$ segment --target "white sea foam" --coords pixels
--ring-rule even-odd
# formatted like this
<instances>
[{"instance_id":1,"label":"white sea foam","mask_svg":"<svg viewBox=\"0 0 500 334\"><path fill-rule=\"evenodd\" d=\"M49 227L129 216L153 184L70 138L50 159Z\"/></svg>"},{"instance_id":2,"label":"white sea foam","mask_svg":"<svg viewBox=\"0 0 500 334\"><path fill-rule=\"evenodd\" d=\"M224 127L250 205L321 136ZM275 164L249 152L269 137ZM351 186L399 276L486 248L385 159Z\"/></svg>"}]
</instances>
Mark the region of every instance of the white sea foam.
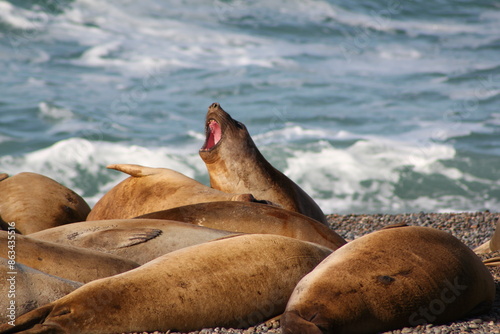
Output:
<instances>
[{"instance_id":1,"label":"white sea foam","mask_svg":"<svg viewBox=\"0 0 500 334\"><path fill-rule=\"evenodd\" d=\"M295 150L285 149L289 144L274 141L272 146L263 148L271 156L270 161L284 163L281 169L315 199L326 213L371 212L413 212L422 210L439 212L457 210L494 208L498 201L493 198L469 199L459 195L421 196L411 199L400 198L395 191L406 169L423 176L439 176L468 191L466 182L491 185L492 181L468 174L453 167L448 167L442 162L454 159L455 151L451 146L443 144L430 144L425 146L375 137L361 140L346 148L341 149L324 140L315 141L302 148ZM22 171L36 172L50 177L83 195L91 206L105 193L128 176L119 172L105 169L105 165L118 163L137 164L152 167L170 168L201 181L208 181L205 165L197 153L198 143L185 146L146 147L121 143L98 142L79 138L74 138L61 141L49 147L19 157L7 156L0 157L0 170L13 175ZM204 135L193 131L190 135L203 141Z\"/></svg>"},{"instance_id":2,"label":"white sea foam","mask_svg":"<svg viewBox=\"0 0 500 334\"><path fill-rule=\"evenodd\" d=\"M42 174L52 178L84 196L91 206L107 191L121 180L125 179L126 175L120 172L107 170L105 167L110 164L137 164L152 167L161 167L174 169L190 177L203 173L204 165L200 158L194 160L195 154L179 154L180 148L172 149L167 147L149 148L139 146L105 142L94 142L79 138L73 138L58 142L50 147L26 154L20 157L6 156L0 157L0 167L3 172L13 175L22 172L33 172ZM100 190L96 193L90 192L86 194L87 189L96 188Z\"/></svg>"},{"instance_id":3,"label":"white sea foam","mask_svg":"<svg viewBox=\"0 0 500 334\"><path fill-rule=\"evenodd\" d=\"M73 117L73 114L69 109L63 108L58 107L50 103L46 102L40 102L38 105L40 111L42 115L42 116L47 117L54 119L68 119Z\"/></svg>"},{"instance_id":4,"label":"white sea foam","mask_svg":"<svg viewBox=\"0 0 500 334\"><path fill-rule=\"evenodd\" d=\"M37 13L32 11L22 9L14 6L6 1L0 1L0 20L8 24L17 29L36 30L40 29L47 21L48 17L45 13L41 12Z\"/></svg>"},{"instance_id":5,"label":"white sea foam","mask_svg":"<svg viewBox=\"0 0 500 334\"><path fill-rule=\"evenodd\" d=\"M317 143L322 148L318 151L295 152L294 156L288 159L285 173L299 184L316 199L325 212L373 212L377 210L384 212L414 212L424 209L437 211L442 210L449 211L455 208L451 205L461 196L442 196L432 199L419 197L415 199L406 199L398 197L395 190L402 177L402 171L409 169L422 175L440 175L444 178L454 181L459 181L467 178L463 173L455 168L445 166L441 161L453 159L455 151L451 146L434 144L423 147L386 140L362 140L346 149L338 149L326 142ZM475 178L475 181L486 184L491 181Z\"/></svg>"}]
</instances>

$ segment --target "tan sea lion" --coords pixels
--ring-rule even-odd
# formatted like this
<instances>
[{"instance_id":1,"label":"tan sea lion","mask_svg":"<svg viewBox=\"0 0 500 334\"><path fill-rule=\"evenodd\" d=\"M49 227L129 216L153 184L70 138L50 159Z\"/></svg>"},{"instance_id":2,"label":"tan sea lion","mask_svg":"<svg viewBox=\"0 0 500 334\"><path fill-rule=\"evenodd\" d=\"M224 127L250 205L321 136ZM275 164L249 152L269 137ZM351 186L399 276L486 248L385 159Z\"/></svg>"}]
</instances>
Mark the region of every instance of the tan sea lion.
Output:
<instances>
[{"instance_id":1,"label":"tan sea lion","mask_svg":"<svg viewBox=\"0 0 500 334\"><path fill-rule=\"evenodd\" d=\"M199 153L207 167L210 178L211 187L227 193L251 193L257 198L270 201L281 206L286 209L304 214L325 224L327 223L324 213L311 197L296 184L269 163L260 152L256 146L246 128L242 123L232 119L230 115L223 110L218 103L213 103L208 109L206 117L206 140Z\"/></svg>"},{"instance_id":2,"label":"tan sea lion","mask_svg":"<svg viewBox=\"0 0 500 334\"><path fill-rule=\"evenodd\" d=\"M292 294L281 320L282 334L299 333L303 334L340 333L377 333L410 326L444 323L487 311L492 305L495 294L495 285L491 274L478 257L464 244L447 232L425 227L407 226L380 230L355 240L337 250L300 281Z\"/></svg>"},{"instance_id":3,"label":"tan sea lion","mask_svg":"<svg viewBox=\"0 0 500 334\"><path fill-rule=\"evenodd\" d=\"M139 217L140 218L166 219L175 220L216 229L244 233L275 234L300 239L305 241L314 242L334 250L344 245L346 241L336 233L327 227L313 219L298 213L273 206L248 202L224 202L200 203L147 214Z\"/></svg>"},{"instance_id":4,"label":"tan sea lion","mask_svg":"<svg viewBox=\"0 0 500 334\"><path fill-rule=\"evenodd\" d=\"M68 294L84 284L82 283L68 280L58 277L50 275L11 260L9 265L9 260L0 257L0 280L3 284L0 284L0 323L4 323L13 321L21 315L34 309L56 300Z\"/></svg>"},{"instance_id":5,"label":"tan sea lion","mask_svg":"<svg viewBox=\"0 0 500 334\"><path fill-rule=\"evenodd\" d=\"M8 224L14 222L16 230L20 233L27 234L42 230L48 228L78 221L83 221L91 210L82 197L59 183L45 176L39 174L24 172L2 180L0 182L0 224L4 230L7 230Z\"/></svg>"},{"instance_id":6,"label":"tan sea lion","mask_svg":"<svg viewBox=\"0 0 500 334\"><path fill-rule=\"evenodd\" d=\"M185 332L216 327L244 328L259 323L282 312L291 293L297 282L331 252L327 248L295 239L273 235L255 235L234 236L182 249L165 255L129 272L89 283L53 303L32 311L18 318L15 327L0 324L0 333L13 333L33 327L25 333L105 333L156 331L178 331Z\"/></svg>"},{"instance_id":7,"label":"tan sea lion","mask_svg":"<svg viewBox=\"0 0 500 334\"><path fill-rule=\"evenodd\" d=\"M230 194L210 188L182 174L167 168L152 168L129 164L108 165L107 167L132 175L117 185L102 197L96 204L88 216L87 220L122 219L133 218L143 214L195 203L221 201L257 201L251 194Z\"/></svg>"},{"instance_id":8,"label":"tan sea lion","mask_svg":"<svg viewBox=\"0 0 500 334\"><path fill-rule=\"evenodd\" d=\"M6 231L0 231L0 257L15 261L52 275L71 280L84 283L97 279L118 274L135 268L140 265L130 260L113 255L91 250L48 242L17 234L10 234Z\"/></svg>"},{"instance_id":9,"label":"tan sea lion","mask_svg":"<svg viewBox=\"0 0 500 334\"><path fill-rule=\"evenodd\" d=\"M117 219L113 220L87 221L66 226L61 226L31 234L30 237L59 244L85 248L112 254L143 264L164 254L186 247L203 243L208 241L235 234L234 232L222 231L175 221L152 219Z\"/></svg>"}]
</instances>

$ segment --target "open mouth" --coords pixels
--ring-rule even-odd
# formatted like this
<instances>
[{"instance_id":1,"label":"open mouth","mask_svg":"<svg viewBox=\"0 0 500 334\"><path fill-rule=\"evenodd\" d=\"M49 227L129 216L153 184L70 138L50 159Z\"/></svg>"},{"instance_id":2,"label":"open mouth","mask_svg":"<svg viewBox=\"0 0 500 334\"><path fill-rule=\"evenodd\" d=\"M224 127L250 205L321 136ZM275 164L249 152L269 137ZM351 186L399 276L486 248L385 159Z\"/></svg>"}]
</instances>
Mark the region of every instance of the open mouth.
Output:
<instances>
[{"instance_id":1,"label":"open mouth","mask_svg":"<svg viewBox=\"0 0 500 334\"><path fill-rule=\"evenodd\" d=\"M211 119L207 122L206 131L206 140L202 148L200 149L203 151L209 151L213 149L220 141L221 140L222 132L221 128L218 122L212 119Z\"/></svg>"}]
</instances>

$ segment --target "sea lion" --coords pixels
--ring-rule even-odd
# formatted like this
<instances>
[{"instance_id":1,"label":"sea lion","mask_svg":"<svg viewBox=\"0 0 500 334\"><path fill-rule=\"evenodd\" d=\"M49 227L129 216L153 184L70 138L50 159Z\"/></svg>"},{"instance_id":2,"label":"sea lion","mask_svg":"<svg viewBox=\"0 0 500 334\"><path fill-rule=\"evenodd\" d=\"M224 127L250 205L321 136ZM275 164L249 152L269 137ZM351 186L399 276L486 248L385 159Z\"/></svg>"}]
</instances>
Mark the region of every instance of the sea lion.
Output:
<instances>
[{"instance_id":1,"label":"sea lion","mask_svg":"<svg viewBox=\"0 0 500 334\"><path fill-rule=\"evenodd\" d=\"M84 283L97 279L118 274L135 268L140 265L130 260L113 255L91 250L48 242L17 234L10 234L6 231L0 231L0 257L15 261L52 275L71 280Z\"/></svg>"},{"instance_id":2,"label":"sea lion","mask_svg":"<svg viewBox=\"0 0 500 334\"><path fill-rule=\"evenodd\" d=\"M84 284L54 276L29 267L11 260L11 265L8 260L0 257L0 280L3 284L0 284L0 323L6 323L14 320L23 314L34 309L56 300L68 294Z\"/></svg>"},{"instance_id":3,"label":"sea lion","mask_svg":"<svg viewBox=\"0 0 500 334\"><path fill-rule=\"evenodd\" d=\"M492 306L495 294L495 285L491 274L472 250L449 233L426 227L408 226L380 230L355 240L337 250L300 281L291 296L281 322L283 334L298 333L304 334L339 333L377 333L410 326L444 323L486 311Z\"/></svg>"},{"instance_id":4,"label":"sea lion","mask_svg":"<svg viewBox=\"0 0 500 334\"><path fill-rule=\"evenodd\" d=\"M129 164L117 164L107 166L107 168L118 170L131 176L114 187L97 202L86 220L123 219L132 218L146 213L169 209L175 207L202 202L225 201L257 201L251 194L230 194L210 188L182 174L167 168L152 168Z\"/></svg>"},{"instance_id":5,"label":"sea lion","mask_svg":"<svg viewBox=\"0 0 500 334\"><path fill-rule=\"evenodd\" d=\"M175 221L152 219L121 219L111 220L88 221L65 226L61 226L31 234L30 237L59 244L85 248L116 255L133 261L141 265L160 256L178 249L202 243L230 235L235 234L234 232L222 231Z\"/></svg>"},{"instance_id":6,"label":"sea lion","mask_svg":"<svg viewBox=\"0 0 500 334\"><path fill-rule=\"evenodd\" d=\"M213 103L208 109L206 117L206 140L199 153L207 167L210 178L211 187L227 193L251 193L257 198L267 200L279 205L286 209L304 214L325 224L327 223L324 213L311 197L296 184L267 161L257 148L244 124L235 120L221 108L218 103Z\"/></svg>"},{"instance_id":7,"label":"sea lion","mask_svg":"<svg viewBox=\"0 0 500 334\"><path fill-rule=\"evenodd\" d=\"M50 178L39 174L33 173L23 172L0 181L0 224L4 230L7 230L8 224L14 222L16 230L20 233L27 234L53 227L78 221L84 221L90 211L90 208L83 198L71 190Z\"/></svg>"},{"instance_id":8,"label":"sea lion","mask_svg":"<svg viewBox=\"0 0 500 334\"><path fill-rule=\"evenodd\" d=\"M334 250L344 245L346 241L336 233L327 227L313 219L298 213L273 206L256 203L246 202L224 202L200 203L147 214L138 218L166 219L175 220L216 229L243 233L274 234L300 239L304 241L314 242Z\"/></svg>"},{"instance_id":9,"label":"sea lion","mask_svg":"<svg viewBox=\"0 0 500 334\"><path fill-rule=\"evenodd\" d=\"M244 328L259 323L282 312L291 293L297 282L331 252L325 247L291 238L273 235L254 235L233 236L182 249L165 255L131 271L89 283L56 301L28 313L18 318L15 327L0 324L0 333L13 333L33 327L25 333L97 333L101 334L112 333L154 331L178 331L185 332L216 327Z\"/></svg>"}]
</instances>

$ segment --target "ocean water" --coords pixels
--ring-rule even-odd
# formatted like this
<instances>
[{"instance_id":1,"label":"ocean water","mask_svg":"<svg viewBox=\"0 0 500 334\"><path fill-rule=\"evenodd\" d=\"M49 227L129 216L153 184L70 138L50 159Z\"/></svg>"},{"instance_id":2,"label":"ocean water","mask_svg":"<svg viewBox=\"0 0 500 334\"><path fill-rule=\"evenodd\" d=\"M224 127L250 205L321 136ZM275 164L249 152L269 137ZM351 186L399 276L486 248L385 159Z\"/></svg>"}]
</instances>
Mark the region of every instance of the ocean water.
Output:
<instances>
[{"instance_id":1,"label":"ocean water","mask_svg":"<svg viewBox=\"0 0 500 334\"><path fill-rule=\"evenodd\" d=\"M500 3L495 1L339 0L255 0L196 0L174 1L80 0L0 1L0 171L12 174L28 171L44 174L77 191L92 205L126 175L104 168L110 163L129 163L171 168L208 184L207 172L198 152L204 141L204 120L207 107L216 101L235 118L246 124L261 152L275 165L315 198L325 213L389 213L500 210Z\"/></svg>"}]
</instances>

